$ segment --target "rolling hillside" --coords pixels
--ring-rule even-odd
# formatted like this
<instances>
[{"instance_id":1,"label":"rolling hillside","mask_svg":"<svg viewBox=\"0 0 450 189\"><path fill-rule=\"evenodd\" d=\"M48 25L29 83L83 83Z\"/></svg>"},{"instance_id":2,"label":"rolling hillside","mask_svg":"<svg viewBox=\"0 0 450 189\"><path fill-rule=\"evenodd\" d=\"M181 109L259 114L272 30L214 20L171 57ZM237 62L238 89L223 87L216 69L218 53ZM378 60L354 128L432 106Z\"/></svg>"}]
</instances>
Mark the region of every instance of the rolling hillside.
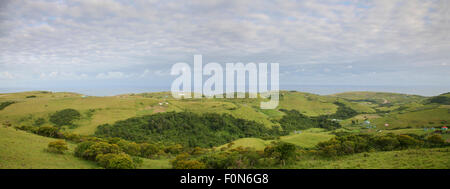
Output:
<instances>
[{"instance_id":1,"label":"rolling hillside","mask_svg":"<svg viewBox=\"0 0 450 189\"><path fill-rule=\"evenodd\" d=\"M281 125L279 121L285 115L284 110L295 110L307 116L316 116L333 115L343 105L355 111L357 116L342 120L337 120L343 127L335 131L329 131L318 128L304 130L299 133L291 133L276 139L264 140L260 138L240 138L230 143L216 146L216 150L230 145L234 148L241 146L261 150L277 141L289 143L303 149L314 148L319 142L323 142L335 137L334 132L341 131L356 133L374 133L379 132L401 134L431 134L431 130L427 131L422 128L439 128L450 123L450 105L445 104L448 94L440 95L438 99L404 94L365 92L351 92L325 96L293 91L280 91L280 103L277 109L271 110L262 110L258 107L262 99L175 99L167 92L132 94L128 94L106 97L85 96L81 94L61 92L33 91L28 92L0 94L0 168L100 168L97 164L74 157L73 152L76 144L69 142L69 151L62 155L52 154L45 151L48 143L56 139L44 137L14 129L15 126L54 126L49 120L51 115L58 111L69 108L75 109L81 113L80 119L74 122L74 126L62 126L63 131L85 135L93 135L101 124L113 124L118 121L134 117L166 112L191 112L199 114L210 113L229 114L234 117L258 122L268 128ZM402 161L411 161L419 168L445 167L445 161L430 163L431 159L445 156L449 151L423 149L426 156L410 155L417 152L377 152L363 158L361 154L343 157L336 161L323 159L319 161L314 161L304 156L305 160L291 168L377 168L377 162L385 164L387 168L410 168L410 164L397 166L393 163L386 163L391 156L406 154ZM170 158L164 157L160 159L152 159L142 158L143 162L139 168L171 168ZM365 120L369 120L376 128L368 129L360 124ZM443 138L448 141L450 134L442 134ZM385 127L386 122L389 126Z\"/></svg>"}]
</instances>

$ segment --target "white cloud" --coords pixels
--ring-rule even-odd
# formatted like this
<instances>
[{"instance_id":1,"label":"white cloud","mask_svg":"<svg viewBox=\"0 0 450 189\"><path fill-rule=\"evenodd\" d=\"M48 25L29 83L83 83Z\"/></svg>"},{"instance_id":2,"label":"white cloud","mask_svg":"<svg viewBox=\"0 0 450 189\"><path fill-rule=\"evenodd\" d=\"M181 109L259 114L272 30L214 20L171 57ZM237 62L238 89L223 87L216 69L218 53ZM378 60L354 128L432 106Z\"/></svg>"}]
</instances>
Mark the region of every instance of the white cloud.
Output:
<instances>
[{"instance_id":1,"label":"white cloud","mask_svg":"<svg viewBox=\"0 0 450 189\"><path fill-rule=\"evenodd\" d=\"M20 72L24 75L43 73L43 78L63 78L76 80L82 78L113 79L128 79L155 76L168 76L162 67L178 62L192 61L192 54L201 54L212 61L224 63L241 61L254 62L279 62L281 71L291 66L308 65L319 65L323 68L338 64L353 70L362 69L374 70L378 73L389 71L407 71L412 74L425 72L430 75L442 75L441 80L450 82L449 70L442 69L438 65L449 60L450 41L448 37L449 23L448 10L450 6L448 1L397 0L351 1L344 3L333 1L198 1L191 2L153 1L135 1L129 2L109 0L37 1L16 0L7 2L0 7L0 68L3 72L1 78L11 78L4 73ZM328 74L325 79L332 81L339 76L334 70ZM308 69L308 73L320 75L323 69ZM413 71L412 67L422 67Z\"/></svg>"},{"instance_id":2,"label":"white cloud","mask_svg":"<svg viewBox=\"0 0 450 189\"><path fill-rule=\"evenodd\" d=\"M100 73L96 75L96 78L101 79L120 79L132 77L132 75L125 74L121 72L109 72L105 73Z\"/></svg>"},{"instance_id":3,"label":"white cloud","mask_svg":"<svg viewBox=\"0 0 450 189\"><path fill-rule=\"evenodd\" d=\"M0 79L14 79L15 77L15 76L8 72L0 72Z\"/></svg>"}]
</instances>

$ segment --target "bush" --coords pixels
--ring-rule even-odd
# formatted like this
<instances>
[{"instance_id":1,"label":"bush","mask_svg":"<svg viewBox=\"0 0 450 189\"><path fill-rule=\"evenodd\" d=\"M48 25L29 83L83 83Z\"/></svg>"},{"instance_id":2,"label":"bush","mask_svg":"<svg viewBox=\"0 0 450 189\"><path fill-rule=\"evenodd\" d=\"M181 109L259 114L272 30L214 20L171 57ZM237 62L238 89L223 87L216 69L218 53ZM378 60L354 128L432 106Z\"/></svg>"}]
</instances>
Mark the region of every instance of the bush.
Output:
<instances>
[{"instance_id":1,"label":"bush","mask_svg":"<svg viewBox=\"0 0 450 189\"><path fill-rule=\"evenodd\" d=\"M202 169L206 168L205 164L197 160L190 160L189 158L189 154L185 153L179 155L171 162L172 164L172 168L175 169Z\"/></svg>"},{"instance_id":2,"label":"bush","mask_svg":"<svg viewBox=\"0 0 450 189\"><path fill-rule=\"evenodd\" d=\"M107 169L134 169L136 168L136 164L134 163L132 158L128 154L122 153L109 153L105 154L99 154L96 156L96 160L100 166L101 166Z\"/></svg>"},{"instance_id":3,"label":"bush","mask_svg":"<svg viewBox=\"0 0 450 189\"><path fill-rule=\"evenodd\" d=\"M38 118L38 119L34 121L34 125L36 126L41 126L42 125L47 121L43 118Z\"/></svg>"},{"instance_id":4,"label":"bush","mask_svg":"<svg viewBox=\"0 0 450 189\"><path fill-rule=\"evenodd\" d=\"M79 143L75 149L74 155L78 157L79 157L83 158L83 154L85 154L85 150L86 151L96 142L90 141L87 141Z\"/></svg>"},{"instance_id":5,"label":"bush","mask_svg":"<svg viewBox=\"0 0 450 189\"><path fill-rule=\"evenodd\" d=\"M264 155L265 153L266 157L271 157L277 159L283 166L295 159L296 155L296 147L294 144L282 142L278 142L265 148L264 151Z\"/></svg>"},{"instance_id":6,"label":"bush","mask_svg":"<svg viewBox=\"0 0 450 189\"><path fill-rule=\"evenodd\" d=\"M97 155L104 154L112 153L117 154L122 152L119 147L119 146L115 144L111 144L104 142L95 142L91 143L87 142L79 143L80 149L76 149L76 153L83 158L89 160L95 160L97 156Z\"/></svg>"},{"instance_id":7,"label":"bush","mask_svg":"<svg viewBox=\"0 0 450 189\"><path fill-rule=\"evenodd\" d=\"M62 138L62 134L60 133L58 128L50 126L41 126L43 127L39 127L35 132L37 134L43 136L57 138Z\"/></svg>"},{"instance_id":8,"label":"bush","mask_svg":"<svg viewBox=\"0 0 450 189\"><path fill-rule=\"evenodd\" d=\"M423 143L423 141L418 140L410 136L406 135L398 135L397 138L400 143L401 148L404 149L412 147L421 146Z\"/></svg>"},{"instance_id":9,"label":"bush","mask_svg":"<svg viewBox=\"0 0 450 189\"><path fill-rule=\"evenodd\" d=\"M63 140L58 140L56 141L50 142L47 149L49 152L62 154L66 151L68 150L67 143Z\"/></svg>"},{"instance_id":10,"label":"bush","mask_svg":"<svg viewBox=\"0 0 450 189\"><path fill-rule=\"evenodd\" d=\"M160 150L158 146L153 144L146 143L142 143L140 147L141 152L140 153L141 156L144 157L149 158L153 157L158 154L159 150Z\"/></svg>"},{"instance_id":11,"label":"bush","mask_svg":"<svg viewBox=\"0 0 450 189\"><path fill-rule=\"evenodd\" d=\"M437 146L435 147L443 146L445 145L445 141L442 137L442 136L438 134L434 134L430 136L426 139L429 145L432 146Z\"/></svg>"},{"instance_id":12,"label":"bush","mask_svg":"<svg viewBox=\"0 0 450 189\"><path fill-rule=\"evenodd\" d=\"M390 136L382 136L375 139L375 143L378 145L378 149L380 149L384 151L390 151L396 149L400 147L400 143L397 139L397 138Z\"/></svg>"},{"instance_id":13,"label":"bush","mask_svg":"<svg viewBox=\"0 0 450 189\"><path fill-rule=\"evenodd\" d=\"M73 122L81 117L81 115L77 110L71 109L63 109L65 110L58 111L52 115L50 117L50 122L51 122L57 126L60 127L65 125L69 126L73 126Z\"/></svg>"},{"instance_id":14,"label":"bush","mask_svg":"<svg viewBox=\"0 0 450 189\"><path fill-rule=\"evenodd\" d=\"M65 133L63 134L65 139L70 141L77 142L77 143L82 141L82 136L78 135L80 134L70 133Z\"/></svg>"}]
</instances>

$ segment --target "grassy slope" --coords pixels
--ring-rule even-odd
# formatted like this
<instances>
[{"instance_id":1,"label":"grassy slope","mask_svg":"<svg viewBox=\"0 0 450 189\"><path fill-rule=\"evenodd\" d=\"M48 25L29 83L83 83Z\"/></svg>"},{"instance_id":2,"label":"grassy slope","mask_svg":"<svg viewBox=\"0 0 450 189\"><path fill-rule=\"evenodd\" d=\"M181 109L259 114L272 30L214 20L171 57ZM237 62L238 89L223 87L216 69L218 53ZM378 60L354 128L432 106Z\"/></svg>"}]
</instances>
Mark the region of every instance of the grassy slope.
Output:
<instances>
[{"instance_id":1,"label":"grassy slope","mask_svg":"<svg viewBox=\"0 0 450 189\"><path fill-rule=\"evenodd\" d=\"M293 134L285 136L280 137L279 141L291 143L304 148L309 148L313 147L320 142L326 141L332 138L334 136L324 131L321 129L314 128L306 130L299 134ZM274 140L263 140L259 138L242 138L236 140L232 142L233 144L233 149L240 146L245 147L252 147L258 150L262 150ZM218 147L219 149L228 145L229 144L225 144Z\"/></svg>"},{"instance_id":2,"label":"grassy slope","mask_svg":"<svg viewBox=\"0 0 450 189\"><path fill-rule=\"evenodd\" d=\"M280 141L291 143L301 147L308 148L314 147L314 146L320 142L326 141L332 138L334 136L326 133L308 133L304 132L304 133L290 135L281 137Z\"/></svg>"},{"instance_id":3,"label":"grassy slope","mask_svg":"<svg viewBox=\"0 0 450 189\"><path fill-rule=\"evenodd\" d=\"M17 131L12 128L8 128L0 127L0 169L14 168L15 169L39 169L43 168L54 169L69 169L99 168L95 163L87 161L74 157L72 153L75 146L74 144L69 144L70 151L63 154L55 154L44 151L49 142L57 140L36 135L22 131Z\"/></svg>"},{"instance_id":4,"label":"grassy slope","mask_svg":"<svg viewBox=\"0 0 450 189\"><path fill-rule=\"evenodd\" d=\"M73 154L76 144L68 143L69 147L69 151L64 154L58 154L50 153L45 151L49 142L57 140L52 138L44 137L11 128L6 128L0 125L0 169L80 169L92 169L101 168L96 163L80 159L74 156ZM142 158L144 164L138 168L145 169L162 169L171 168L171 166L168 159L153 160Z\"/></svg>"},{"instance_id":5,"label":"grassy slope","mask_svg":"<svg viewBox=\"0 0 450 189\"><path fill-rule=\"evenodd\" d=\"M30 92L0 94L0 102L7 101L17 101L0 112L0 122L8 121L15 125L32 125L34 120L42 117L48 120L49 115L57 111L67 108L72 108L82 112L82 119L76 123L78 127L70 130L73 132L88 135L94 133L98 125L108 123L113 123L116 121L126 119L131 117L169 111L184 111L186 110L198 113L212 112L221 113L228 113L236 117L256 121L264 124L269 127L277 124L270 121L272 119L278 119L285 114L277 110L262 110L258 108L262 99L191 99L181 100L173 99L168 92L118 95L111 97L87 97L83 98L81 94L71 93L54 93L35 91ZM308 115L330 114L336 112L337 106L333 104L335 98L327 97L306 93L282 91L283 96L281 100L279 108L292 109L296 109ZM93 114L90 118L87 115L88 110L94 110ZM167 102L168 104L159 105L159 102ZM25 98L32 95L36 96L36 98ZM51 125L47 121L46 125Z\"/></svg>"},{"instance_id":6,"label":"grassy slope","mask_svg":"<svg viewBox=\"0 0 450 189\"><path fill-rule=\"evenodd\" d=\"M368 153L363 153L340 157L336 159L317 159L310 157L304 157L295 164L288 167L289 168L304 169L349 169L347 168L356 169L449 169L450 167L450 148L438 148L436 149L414 149L399 151L378 152Z\"/></svg>"},{"instance_id":7,"label":"grassy slope","mask_svg":"<svg viewBox=\"0 0 450 189\"><path fill-rule=\"evenodd\" d=\"M394 103L394 104L399 103L404 103L419 102L427 98L422 96L416 95L412 95L395 93L377 92L364 92L360 91L362 92L349 92L339 93L331 95L330 96L340 97L341 98L354 101L365 100L370 100L375 101L379 104Z\"/></svg>"}]
</instances>

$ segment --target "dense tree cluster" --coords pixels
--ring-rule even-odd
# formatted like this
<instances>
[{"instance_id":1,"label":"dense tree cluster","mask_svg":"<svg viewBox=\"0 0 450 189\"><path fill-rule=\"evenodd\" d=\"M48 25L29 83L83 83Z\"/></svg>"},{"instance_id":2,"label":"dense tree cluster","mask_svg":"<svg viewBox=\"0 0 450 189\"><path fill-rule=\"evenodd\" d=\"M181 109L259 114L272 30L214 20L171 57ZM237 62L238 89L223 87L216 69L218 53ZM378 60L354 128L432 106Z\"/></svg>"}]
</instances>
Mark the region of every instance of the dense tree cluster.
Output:
<instances>
[{"instance_id":1,"label":"dense tree cluster","mask_svg":"<svg viewBox=\"0 0 450 189\"><path fill-rule=\"evenodd\" d=\"M15 103L14 101L4 101L6 102L1 102L0 105L0 110L2 110L8 106Z\"/></svg>"},{"instance_id":2,"label":"dense tree cluster","mask_svg":"<svg viewBox=\"0 0 450 189\"><path fill-rule=\"evenodd\" d=\"M265 147L264 151L258 151L252 148L239 147L231 149L229 147L219 152L215 152L204 155L199 158L200 162L204 164L205 168L212 169L238 169L261 168L281 165L282 166L295 162L298 154L296 146L292 144L283 142L275 142Z\"/></svg>"},{"instance_id":3,"label":"dense tree cluster","mask_svg":"<svg viewBox=\"0 0 450 189\"><path fill-rule=\"evenodd\" d=\"M339 102L335 102L334 105L335 103L338 107L337 111L333 114L327 116L330 118L337 119L346 119L351 118L359 114L358 113L358 112L349 107L344 104Z\"/></svg>"},{"instance_id":4,"label":"dense tree cluster","mask_svg":"<svg viewBox=\"0 0 450 189\"><path fill-rule=\"evenodd\" d=\"M435 103L439 104L450 105L450 97L446 96L441 96L443 95L439 96L432 97L429 99L429 103Z\"/></svg>"},{"instance_id":5,"label":"dense tree cluster","mask_svg":"<svg viewBox=\"0 0 450 189\"><path fill-rule=\"evenodd\" d=\"M76 120L80 119L81 115L77 110L73 109L63 109L65 110L58 111L55 113L51 115L49 120L54 124L59 127L64 126L73 126L73 122Z\"/></svg>"},{"instance_id":6,"label":"dense tree cluster","mask_svg":"<svg viewBox=\"0 0 450 189\"><path fill-rule=\"evenodd\" d=\"M112 144L102 141L87 141L79 143L75 149L75 156L91 161L95 161L101 166L108 169L132 169L136 168L139 164L139 162L134 161L132 157L124 152L122 150L117 144Z\"/></svg>"},{"instance_id":7,"label":"dense tree cluster","mask_svg":"<svg viewBox=\"0 0 450 189\"><path fill-rule=\"evenodd\" d=\"M95 135L102 137L117 137L132 141L141 142L149 142L153 143L159 141L166 143L170 143L181 144L190 147L212 147L230 142L239 138L250 137L268 138L278 136L281 132L276 128L268 129L262 124L252 121L235 118L233 116L226 114L209 113L201 115L189 112L170 112L166 113L161 113L139 117L131 118L123 121L119 121L112 125L107 124L99 126Z\"/></svg>"},{"instance_id":8,"label":"dense tree cluster","mask_svg":"<svg viewBox=\"0 0 450 189\"><path fill-rule=\"evenodd\" d=\"M280 109L281 112L282 110L285 114L279 121L280 124L283 129L283 131L288 131L301 130L311 128L323 128L329 130L330 130L342 127L341 126L338 122L330 120L325 116L314 117L310 117L306 116L295 110L290 110Z\"/></svg>"}]
</instances>

